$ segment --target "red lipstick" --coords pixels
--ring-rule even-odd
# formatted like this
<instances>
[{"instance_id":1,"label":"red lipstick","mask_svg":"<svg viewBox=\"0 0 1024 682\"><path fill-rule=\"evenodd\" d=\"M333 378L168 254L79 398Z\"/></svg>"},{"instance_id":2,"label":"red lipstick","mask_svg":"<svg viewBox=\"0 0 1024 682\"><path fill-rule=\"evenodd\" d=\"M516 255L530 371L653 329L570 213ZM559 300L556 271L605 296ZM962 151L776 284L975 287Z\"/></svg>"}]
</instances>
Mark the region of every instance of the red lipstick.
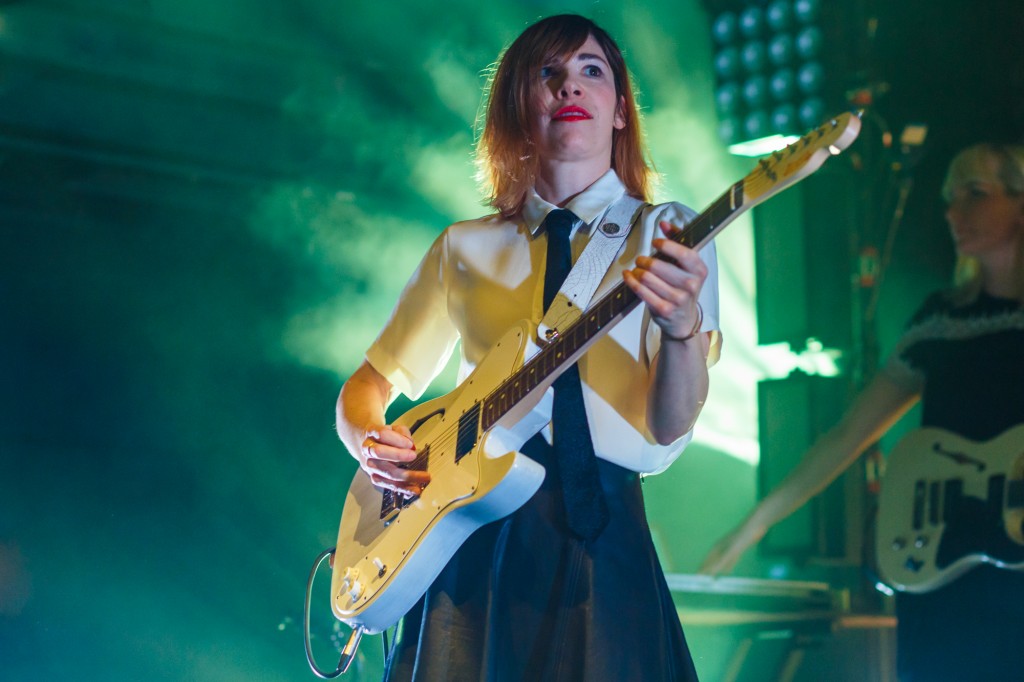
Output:
<instances>
[{"instance_id":1,"label":"red lipstick","mask_svg":"<svg viewBox=\"0 0 1024 682\"><path fill-rule=\"evenodd\" d=\"M580 106L572 105L559 109L552 117L553 121L570 122L593 119L588 111Z\"/></svg>"}]
</instances>

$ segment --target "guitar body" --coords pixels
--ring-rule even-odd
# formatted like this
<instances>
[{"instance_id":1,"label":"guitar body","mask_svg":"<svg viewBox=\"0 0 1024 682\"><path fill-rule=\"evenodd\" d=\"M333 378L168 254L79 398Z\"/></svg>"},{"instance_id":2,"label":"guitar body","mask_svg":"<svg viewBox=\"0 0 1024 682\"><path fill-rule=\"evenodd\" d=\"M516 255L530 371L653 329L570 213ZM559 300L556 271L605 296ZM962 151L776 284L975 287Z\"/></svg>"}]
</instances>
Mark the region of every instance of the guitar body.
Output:
<instances>
[{"instance_id":1,"label":"guitar body","mask_svg":"<svg viewBox=\"0 0 1024 682\"><path fill-rule=\"evenodd\" d=\"M979 444L938 428L922 428L907 435L890 454L880 495L876 550L880 572L888 585L905 592L927 592L946 584L978 564L985 563L1009 569L1024 569L1024 498L1024 425L1019 425L990 441Z\"/></svg>"},{"instance_id":2,"label":"guitar body","mask_svg":"<svg viewBox=\"0 0 1024 682\"><path fill-rule=\"evenodd\" d=\"M456 461L456 446L461 417L522 363L530 344L529 326L524 322L506 334L473 373L452 393L414 407L394 423L411 427L418 452L427 452L427 467L432 479L424 491L387 521L381 518L384 493L370 482L369 476L360 469L352 481L342 513L332 577L332 607L336 617L351 626L373 634L393 625L416 603L466 538L478 527L512 513L532 496L544 479L544 467L514 450L547 422L546 417L535 418L539 425L521 419L511 428L495 428L477 440L475 447ZM535 391L537 404L546 386Z\"/></svg>"}]
</instances>

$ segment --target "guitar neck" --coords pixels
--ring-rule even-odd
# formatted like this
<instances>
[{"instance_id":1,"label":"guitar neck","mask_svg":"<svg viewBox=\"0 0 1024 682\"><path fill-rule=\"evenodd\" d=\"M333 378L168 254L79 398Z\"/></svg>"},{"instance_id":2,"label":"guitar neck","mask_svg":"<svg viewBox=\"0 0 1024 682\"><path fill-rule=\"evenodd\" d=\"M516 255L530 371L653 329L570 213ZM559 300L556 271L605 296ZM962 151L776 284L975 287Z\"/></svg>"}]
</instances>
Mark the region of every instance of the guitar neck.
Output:
<instances>
[{"instance_id":1,"label":"guitar neck","mask_svg":"<svg viewBox=\"0 0 1024 682\"><path fill-rule=\"evenodd\" d=\"M673 236L673 240L694 249L700 249L721 230L744 211L774 195L815 171L831 156L837 154L854 141L860 129L860 117L847 113L831 119L787 147L759 161L757 167L742 180L733 185L704 211ZM481 402L481 425L485 430L491 428L531 392L557 376L580 357L587 348L639 305L639 300L624 283L620 283L565 329L561 329L538 353ZM464 440L468 445L473 430L467 426Z\"/></svg>"},{"instance_id":2,"label":"guitar neck","mask_svg":"<svg viewBox=\"0 0 1024 682\"><path fill-rule=\"evenodd\" d=\"M641 300L623 283L619 283L569 326L563 329L532 358L503 382L482 403L482 427L488 430L534 389L564 372L585 350L637 307ZM739 181L719 197L703 212L672 237L675 241L695 250L702 247L743 211L744 182Z\"/></svg>"}]
</instances>

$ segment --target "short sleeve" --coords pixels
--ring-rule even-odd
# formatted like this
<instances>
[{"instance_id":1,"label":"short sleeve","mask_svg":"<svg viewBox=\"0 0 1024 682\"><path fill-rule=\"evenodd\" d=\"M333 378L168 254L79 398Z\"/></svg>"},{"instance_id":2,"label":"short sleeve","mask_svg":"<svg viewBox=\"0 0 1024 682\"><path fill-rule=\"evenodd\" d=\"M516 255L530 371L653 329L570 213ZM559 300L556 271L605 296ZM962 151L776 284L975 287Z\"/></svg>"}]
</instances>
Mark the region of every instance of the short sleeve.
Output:
<instances>
[{"instance_id":1,"label":"short sleeve","mask_svg":"<svg viewBox=\"0 0 1024 682\"><path fill-rule=\"evenodd\" d=\"M716 246L713 239L705 245L698 253L709 271L698 299L703 317L701 332L712 332L712 342L708 358L709 367L718 361L722 339L719 322L720 318L720 305ZM681 227L689 223L697 214L692 209L676 202L670 202L654 206L643 218L646 228L653 235L660 235L657 226L660 221L664 220ZM646 344L648 357L653 358L660 346L660 327L651 323L647 328Z\"/></svg>"},{"instance_id":2,"label":"short sleeve","mask_svg":"<svg viewBox=\"0 0 1024 682\"><path fill-rule=\"evenodd\" d=\"M436 239L407 283L385 326L366 354L367 361L396 388L412 399L418 399L445 366L459 338L458 332L449 315L447 302L448 278L447 274L448 250L448 230Z\"/></svg>"}]
</instances>

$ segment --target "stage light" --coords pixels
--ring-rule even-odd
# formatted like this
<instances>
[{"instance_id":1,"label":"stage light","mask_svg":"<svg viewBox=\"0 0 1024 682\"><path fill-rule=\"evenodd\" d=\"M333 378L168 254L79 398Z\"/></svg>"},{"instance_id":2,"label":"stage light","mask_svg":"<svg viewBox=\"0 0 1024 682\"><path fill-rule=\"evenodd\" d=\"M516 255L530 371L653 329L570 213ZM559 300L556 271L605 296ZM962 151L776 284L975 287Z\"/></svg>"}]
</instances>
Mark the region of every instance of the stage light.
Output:
<instances>
[{"instance_id":1,"label":"stage light","mask_svg":"<svg viewBox=\"0 0 1024 682\"><path fill-rule=\"evenodd\" d=\"M788 34L781 34L772 38L768 44L767 50L770 61L776 66L781 66L788 65L793 59L795 54L794 39Z\"/></svg>"},{"instance_id":2,"label":"stage light","mask_svg":"<svg viewBox=\"0 0 1024 682\"><path fill-rule=\"evenodd\" d=\"M743 99L749 109L755 109L764 106L768 100L768 84L765 76L756 75L746 80L743 86Z\"/></svg>"},{"instance_id":3,"label":"stage light","mask_svg":"<svg viewBox=\"0 0 1024 682\"><path fill-rule=\"evenodd\" d=\"M776 0L768 5L765 12L765 19L768 26L772 31L781 32L788 30L792 24L794 15L791 3L787 0Z\"/></svg>"},{"instance_id":4,"label":"stage light","mask_svg":"<svg viewBox=\"0 0 1024 682\"><path fill-rule=\"evenodd\" d=\"M811 98L803 102L800 106L798 112L799 119L801 124L804 128L808 128L818 124L825 116L825 102L819 98Z\"/></svg>"},{"instance_id":5,"label":"stage light","mask_svg":"<svg viewBox=\"0 0 1024 682\"><path fill-rule=\"evenodd\" d=\"M749 113L744 121L744 129L745 137L749 139L761 138L769 134L771 127L771 123L770 118L767 112L761 110L757 110Z\"/></svg>"},{"instance_id":6,"label":"stage light","mask_svg":"<svg viewBox=\"0 0 1024 682\"><path fill-rule=\"evenodd\" d=\"M721 119L730 119L730 123L719 127L720 137L733 150L738 143L743 150L772 148L779 140L762 143L754 137L787 136L820 124L826 114L846 108L834 71L838 59L826 49L826 36L840 29L835 11L818 0L728 0L724 12L712 17L711 28L715 50L713 60L716 76L715 104Z\"/></svg>"},{"instance_id":7,"label":"stage light","mask_svg":"<svg viewBox=\"0 0 1024 682\"><path fill-rule=\"evenodd\" d=\"M818 20L821 8L819 0L795 0L793 5L794 13L798 21L804 24L812 24Z\"/></svg>"},{"instance_id":8,"label":"stage light","mask_svg":"<svg viewBox=\"0 0 1024 682\"><path fill-rule=\"evenodd\" d=\"M739 17L739 29L741 34L747 38L755 38L760 36L765 27L764 13L760 7L756 6L752 6L744 10Z\"/></svg>"},{"instance_id":9,"label":"stage light","mask_svg":"<svg viewBox=\"0 0 1024 682\"><path fill-rule=\"evenodd\" d=\"M728 149L730 153L738 156L753 157L761 157L786 147L799 139L799 135L789 135L775 134L764 137L740 142L729 145Z\"/></svg>"},{"instance_id":10,"label":"stage light","mask_svg":"<svg viewBox=\"0 0 1024 682\"><path fill-rule=\"evenodd\" d=\"M719 121L718 128L719 138L727 143L733 143L739 139L739 133L740 125L738 119L734 117L724 117Z\"/></svg>"},{"instance_id":11,"label":"stage light","mask_svg":"<svg viewBox=\"0 0 1024 682\"><path fill-rule=\"evenodd\" d=\"M726 80L734 78L738 76L740 72L740 55L738 50L734 47L728 47L717 53L714 59L714 63L715 71L721 79Z\"/></svg>"},{"instance_id":12,"label":"stage light","mask_svg":"<svg viewBox=\"0 0 1024 682\"><path fill-rule=\"evenodd\" d=\"M796 51L800 58L807 60L814 59L820 55L823 41L822 31L816 26L809 26L798 33L795 40Z\"/></svg>"},{"instance_id":13,"label":"stage light","mask_svg":"<svg viewBox=\"0 0 1024 682\"><path fill-rule=\"evenodd\" d=\"M724 84L716 91L715 95L717 108L722 113L727 114L733 114L738 112L742 105L741 98L741 93L739 87L736 83L730 82Z\"/></svg>"},{"instance_id":14,"label":"stage light","mask_svg":"<svg viewBox=\"0 0 1024 682\"><path fill-rule=\"evenodd\" d=\"M825 74L823 66L817 62L809 62L800 67L796 77L797 84L801 92L806 95L819 94L823 89Z\"/></svg>"},{"instance_id":15,"label":"stage light","mask_svg":"<svg viewBox=\"0 0 1024 682\"><path fill-rule=\"evenodd\" d=\"M729 12L725 12L717 17L712 25L712 35L716 42L721 45L726 45L730 44L736 40L738 35L738 20L736 14Z\"/></svg>"},{"instance_id":16,"label":"stage light","mask_svg":"<svg viewBox=\"0 0 1024 682\"><path fill-rule=\"evenodd\" d=\"M775 101L782 102L790 100L796 91L796 77L792 69L784 68L778 71L772 76L769 87L772 97Z\"/></svg>"},{"instance_id":17,"label":"stage light","mask_svg":"<svg viewBox=\"0 0 1024 682\"><path fill-rule=\"evenodd\" d=\"M798 113L796 107L792 104L787 102L778 106L772 111L771 118L773 128L785 134L795 134L804 126L798 125Z\"/></svg>"},{"instance_id":18,"label":"stage light","mask_svg":"<svg viewBox=\"0 0 1024 682\"><path fill-rule=\"evenodd\" d=\"M762 41L757 40L746 43L741 52L741 61L745 70L749 73L757 73L763 70L767 62L767 51L765 45Z\"/></svg>"}]
</instances>

